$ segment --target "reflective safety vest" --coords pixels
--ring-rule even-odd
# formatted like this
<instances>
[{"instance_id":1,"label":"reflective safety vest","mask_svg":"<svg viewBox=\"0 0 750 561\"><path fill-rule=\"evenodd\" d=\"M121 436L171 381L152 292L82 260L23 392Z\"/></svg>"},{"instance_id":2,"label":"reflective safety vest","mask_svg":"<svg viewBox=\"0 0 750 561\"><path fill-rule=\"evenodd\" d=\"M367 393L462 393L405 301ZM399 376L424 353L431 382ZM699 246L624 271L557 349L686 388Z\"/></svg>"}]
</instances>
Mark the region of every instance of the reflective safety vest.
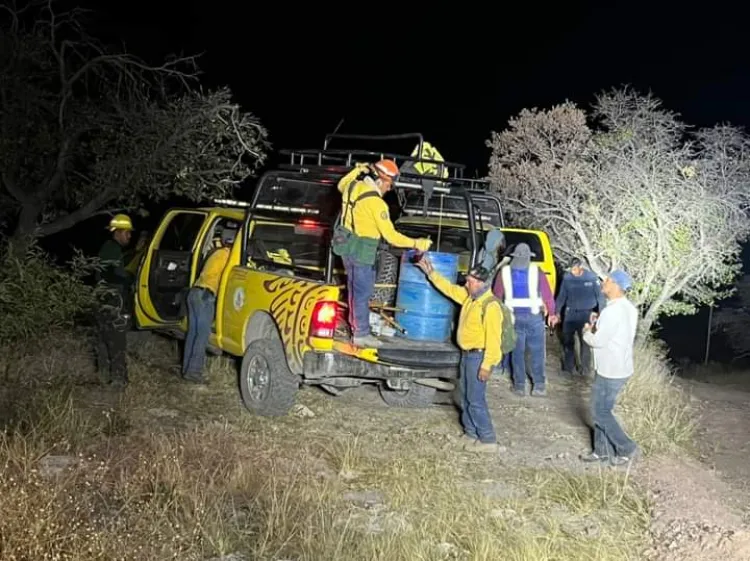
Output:
<instances>
[{"instance_id":1,"label":"reflective safety vest","mask_svg":"<svg viewBox=\"0 0 750 561\"><path fill-rule=\"evenodd\" d=\"M501 269L501 274L504 296L504 301L507 307L515 312L520 311L529 311L533 314L539 314L543 308L544 304L539 288L539 269L538 265L534 263L530 263L528 269L512 269L508 264Z\"/></svg>"},{"instance_id":2,"label":"reflective safety vest","mask_svg":"<svg viewBox=\"0 0 750 561\"><path fill-rule=\"evenodd\" d=\"M422 158L426 160L433 160L439 162L444 162L445 160L437 149L428 142L423 142L421 153L418 144L414 149L411 156L415 158ZM439 171L439 165L431 162L416 162L414 167L417 172L422 175L432 175L437 176ZM449 172L447 168L443 166L441 175L444 179L449 177Z\"/></svg>"}]
</instances>

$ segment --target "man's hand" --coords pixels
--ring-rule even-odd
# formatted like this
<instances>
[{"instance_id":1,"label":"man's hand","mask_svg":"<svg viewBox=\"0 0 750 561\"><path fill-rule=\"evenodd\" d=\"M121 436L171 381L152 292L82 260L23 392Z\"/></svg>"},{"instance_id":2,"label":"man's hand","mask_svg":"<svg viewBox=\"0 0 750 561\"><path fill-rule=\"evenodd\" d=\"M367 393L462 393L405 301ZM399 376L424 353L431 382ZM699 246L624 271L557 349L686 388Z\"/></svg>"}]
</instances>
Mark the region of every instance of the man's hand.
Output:
<instances>
[{"instance_id":1,"label":"man's hand","mask_svg":"<svg viewBox=\"0 0 750 561\"><path fill-rule=\"evenodd\" d=\"M424 252L428 251L432 243L432 241L428 238L420 238L415 241L415 248L420 251Z\"/></svg>"},{"instance_id":2,"label":"man's hand","mask_svg":"<svg viewBox=\"0 0 750 561\"><path fill-rule=\"evenodd\" d=\"M483 382L485 382L490 378L491 372L490 370L480 368L478 375L478 379Z\"/></svg>"},{"instance_id":3,"label":"man's hand","mask_svg":"<svg viewBox=\"0 0 750 561\"><path fill-rule=\"evenodd\" d=\"M427 275L429 276L434 270L432 264L428 258L423 256L415 265Z\"/></svg>"},{"instance_id":4,"label":"man's hand","mask_svg":"<svg viewBox=\"0 0 750 561\"><path fill-rule=\"evenodd\" d=\"M548 315L547 321L548 325L550 328L554 328L560 321L560 317L557 315Z\"/></svg>"}]
</instances>

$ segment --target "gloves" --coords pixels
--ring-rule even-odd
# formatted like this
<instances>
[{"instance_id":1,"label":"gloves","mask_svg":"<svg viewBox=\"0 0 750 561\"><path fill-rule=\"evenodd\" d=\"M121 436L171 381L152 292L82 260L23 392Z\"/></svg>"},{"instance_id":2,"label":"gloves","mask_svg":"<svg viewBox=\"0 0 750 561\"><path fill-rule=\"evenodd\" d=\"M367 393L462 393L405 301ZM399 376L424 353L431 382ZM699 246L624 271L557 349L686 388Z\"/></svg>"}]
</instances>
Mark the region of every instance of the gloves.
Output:
<instances>
[{"instance_id":1,"label":"gloves","mask_svg":"<svg viewBox=\"0 0 750 561\"><path fill-rule=\"evenodd\" d=\"M428 238L420 238L415 241L415 248L420 251L424 252L428 251L432 243L432 241Z\"/></svg>"}]
</instances>

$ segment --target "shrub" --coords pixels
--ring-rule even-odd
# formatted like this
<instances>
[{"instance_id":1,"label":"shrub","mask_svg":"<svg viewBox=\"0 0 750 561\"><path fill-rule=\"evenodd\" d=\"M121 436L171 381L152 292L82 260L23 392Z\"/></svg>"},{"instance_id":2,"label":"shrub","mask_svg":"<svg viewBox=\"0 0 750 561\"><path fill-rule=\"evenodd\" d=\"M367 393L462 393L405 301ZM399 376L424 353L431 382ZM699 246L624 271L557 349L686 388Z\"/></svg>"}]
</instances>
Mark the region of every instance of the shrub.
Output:
<instances>
[{"instance_id":1,"label":"shrub","mask_svg":"<svg viewBox=\"0 0 750 561\"><path fill-rule=\"evenodd\" d=\"M94 260L85 258L77 252L67 267L56 264L50 256L33 243L23 252L18 251L10 240L0 246L0 341L7 342L33 337L42 337L55 329L72 327L76 319L91 309L94 302L94 288L86 285L84 280L96 266Z\"/></svg>"}]
</instances>

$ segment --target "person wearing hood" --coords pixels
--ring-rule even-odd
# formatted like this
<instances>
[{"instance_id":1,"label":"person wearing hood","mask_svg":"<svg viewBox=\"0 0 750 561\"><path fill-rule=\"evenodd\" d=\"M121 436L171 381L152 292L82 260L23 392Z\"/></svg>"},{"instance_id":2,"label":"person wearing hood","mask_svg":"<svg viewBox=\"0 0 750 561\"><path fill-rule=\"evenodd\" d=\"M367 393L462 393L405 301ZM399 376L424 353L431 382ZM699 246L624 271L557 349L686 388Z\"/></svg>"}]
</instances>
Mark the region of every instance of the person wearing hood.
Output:
<instances>
[{"instance_id":1,"label":"person wearing hood","mask_svg":"<svg viewBox=\"0 0 750 561\"><path fill-rule=\"evenodd\" d=\"M555 327L557 320L554 297L546 275L531 258L535 256L527 243L520 243L512 250L510 263L502 267L495 280L493 291L496 296L504 301L505 305L512 311L517 339L515 348L511 354L511 371L514 393L521 396L526 396L526 372L525 355L527 348L531 356L531 377L533 385L531 396L546 396L546 383L545 364L546 354L545 331L545 316L550 327Z\"/></svg>"}]
</instances>

